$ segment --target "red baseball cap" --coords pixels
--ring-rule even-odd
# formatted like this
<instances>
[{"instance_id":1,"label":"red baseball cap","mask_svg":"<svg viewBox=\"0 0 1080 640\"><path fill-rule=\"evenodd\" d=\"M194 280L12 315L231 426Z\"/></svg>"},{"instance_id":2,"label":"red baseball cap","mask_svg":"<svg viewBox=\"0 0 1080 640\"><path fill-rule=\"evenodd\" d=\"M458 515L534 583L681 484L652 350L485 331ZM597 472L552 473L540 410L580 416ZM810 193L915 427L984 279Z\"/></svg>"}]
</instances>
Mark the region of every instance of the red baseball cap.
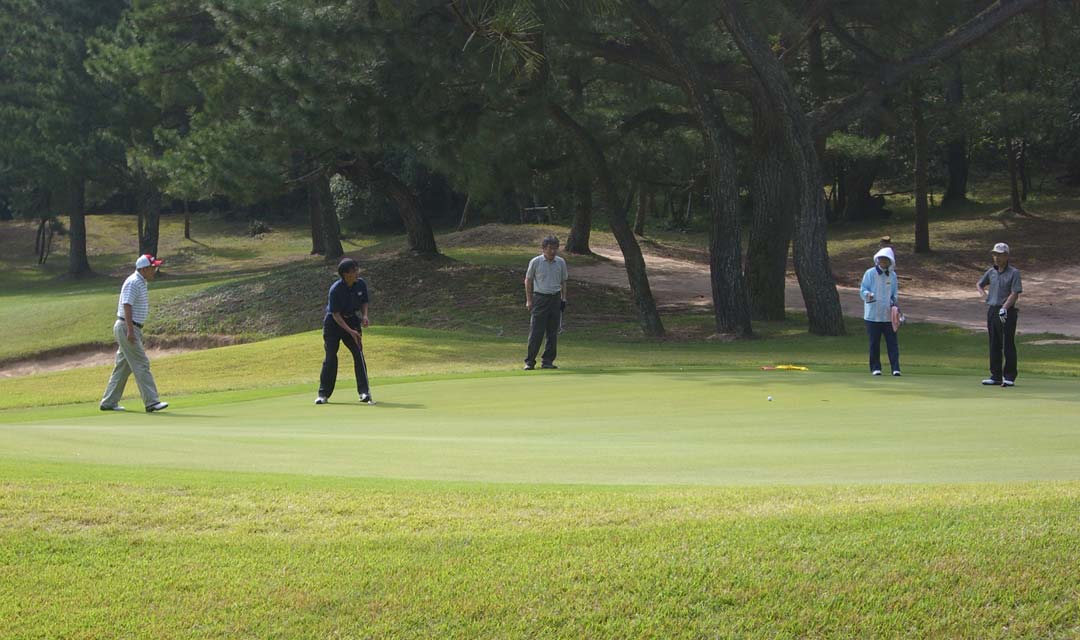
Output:
<instances>
[{"instance_id":1,"label":"red baseball cap","mask_svg":"<svg viewBox=\"0 0 1080 640\"><path fill-rule=\"evenodd\" d=\"M136 270L152 266L157 266L162 265L163 261L154 257L152 254L145 254L138 257L135 263Z\"/></svg>"}]
</instances>

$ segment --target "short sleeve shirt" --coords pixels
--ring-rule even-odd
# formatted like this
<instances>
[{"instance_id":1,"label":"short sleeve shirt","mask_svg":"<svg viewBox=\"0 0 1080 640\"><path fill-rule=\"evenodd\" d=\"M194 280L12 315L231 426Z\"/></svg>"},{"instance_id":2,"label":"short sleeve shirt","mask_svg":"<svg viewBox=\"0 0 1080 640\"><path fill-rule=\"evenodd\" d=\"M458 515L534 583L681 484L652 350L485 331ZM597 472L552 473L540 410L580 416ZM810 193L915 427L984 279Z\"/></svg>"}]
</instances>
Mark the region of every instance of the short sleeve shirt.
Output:
<instances>
[{"instance_id":1,"label":"short sleeve shirt","mask_svg":"<svg viewBox=\"0 0 1080 640\"><path fill-rule=\"evenodd\" d=\"M337 280L329 289L326 311L327 316L336 313L340 313L344 316L351 316L361 311L362 306L369 303L369 295L366 283L361 277L350 288L343 279Z\"/></svg>"},{"instance_id":2,"label":"short sleeve shirt","mask_svg":"<svg viewBox=\"0 0 1080 640\"><path fill-rule=\"evenodd\" d=\"M148 317L149 309L147 280L137 271L129 276L123 283L118 303L117 314L119 318L125 318L124 307L125 303L132 306L132 321L143 325Z\"/></svg>"},{"instance_id":3,"label":"short sleeve shirt","mask_svg":"<svg viewBox=\"0 0 1080 640\"><path fill-rule=\"evenodd\" d=\"M534 293L547 294L560 294L563 284L567 279L567 269L565 260L559 256L555 256L554 260L548 261L542 254L533 258L529 263L525 278L532 280Z\"/></svg>"},{"instance_id":4,"label":"short sleeve shirt","mask_svg":"<svg viewBox=\"0 0 1080 640\"><path fill-rule=\"evenodd\" d=\"M979 286L988 288L988 293L986 301L988 306L1001 306L1011 293L1022 293L1021 275L1019 270L1009 264L1004 270L1000 271L993 267L988 270L979 281Z\"/></svg>"}]
</instances>

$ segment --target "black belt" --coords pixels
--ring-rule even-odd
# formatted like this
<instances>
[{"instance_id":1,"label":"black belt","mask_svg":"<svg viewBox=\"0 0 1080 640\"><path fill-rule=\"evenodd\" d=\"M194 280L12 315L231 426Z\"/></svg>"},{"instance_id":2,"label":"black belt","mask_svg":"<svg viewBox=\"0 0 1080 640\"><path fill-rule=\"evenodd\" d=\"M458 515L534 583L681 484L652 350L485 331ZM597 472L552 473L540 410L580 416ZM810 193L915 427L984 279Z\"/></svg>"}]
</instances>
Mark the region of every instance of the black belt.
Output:
<instances>
[{"instance_id":1,"label":"black belt","mask_svg":"<svg viewBox=\"0 0 1080 640\"><path fill-rule=\"evenodd\" d=\"M534 295L547 296L559 296L561 292L549 293L534 292Z\"/></svg>"},{"instance_id":2,"label":"black belt","mask_svg":"<svg viewBox=\"0 0 1080 640\"><path fill-rule=\"evenodd\" d=\"M132 324L140 329L143 328L143 324L136 322L132 321ZM127 320L123 317L117 316L118 320L126 321Z\"/></svg>"}]
</instances>

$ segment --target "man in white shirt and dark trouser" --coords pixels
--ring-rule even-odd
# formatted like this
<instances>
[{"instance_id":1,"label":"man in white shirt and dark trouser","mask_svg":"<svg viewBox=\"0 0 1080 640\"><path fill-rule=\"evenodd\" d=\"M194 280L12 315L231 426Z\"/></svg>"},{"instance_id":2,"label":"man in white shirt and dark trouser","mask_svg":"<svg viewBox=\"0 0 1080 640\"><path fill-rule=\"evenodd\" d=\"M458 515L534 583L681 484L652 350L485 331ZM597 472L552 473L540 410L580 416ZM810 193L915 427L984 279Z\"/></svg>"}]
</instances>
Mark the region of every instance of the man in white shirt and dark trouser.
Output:
<instances>
[{"instance_id":1,"label":"man in white shirt and dark trouser","mask_svg":"<svg viewBox=\"0 0 1080 640\"><path fill-rule=\"evenodd\" d=\"M136 271L125 280L121 290L113 331L118 347L114 368L99 407L103 411L123 411L124 407L119 405L128 377L134 373L146 412L153 412L165 409L169 403L160 401L156 385L150 370L150 363L143 347L142 328L147 319L149 310L148 291L148 282L156 277L158 266L163 262L146 253L135 261Z\"/></svg>"},{"instance_id":2,"label":"man in white shirt and dark trouser","mask_svg":"<svg viewBox=\"0 0 1080 640\"><path fill-rule=\"evenodd\" d=\"M567 269L564 259L556 255L559 247L559 240L554 236L549 236L542 241L542 254L532 259L529 263L525 279L526 307L531 313L531 320L527 354L524 370L534 369L541 342L546 337L546 347L541 357L543 369L557 369L554 363L557 353L557 340L561 314L565 306L566 297Z\"/></svg>"}]
</instances>

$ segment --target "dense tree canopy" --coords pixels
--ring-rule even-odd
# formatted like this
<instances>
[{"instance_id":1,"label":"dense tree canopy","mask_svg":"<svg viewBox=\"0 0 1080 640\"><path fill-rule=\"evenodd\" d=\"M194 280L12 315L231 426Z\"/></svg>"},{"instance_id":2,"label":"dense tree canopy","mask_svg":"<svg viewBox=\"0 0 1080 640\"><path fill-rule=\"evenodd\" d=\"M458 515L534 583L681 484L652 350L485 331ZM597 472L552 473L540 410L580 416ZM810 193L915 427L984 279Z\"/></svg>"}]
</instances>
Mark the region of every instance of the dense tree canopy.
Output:
<instances>
[{"instance_id":1,"label":"dense tree canopy","mask_svg":"<svg viewBox=\"0 0 1080 640\"><path fill-rule=\"evenodd\" d=\"M663 334L637 237L656 227L708 230L716 331L751 336L753 318L783 318L785 274L791 253L814 334L840 334L844 329L825 245L827 223L887 215L881 191L912 191L916 206L916 250L931 250L928 223L934 193L952 203L966 200L970 171L1008 179L1018 212L1038 172L1067 184L1080 183L1080 86L1076 55L1080 24L1074 2L1027 0L916 2L608 0L548 3L525 0L290 0L148 0L140 1L0 0L0 198L0 208L24 216L68 215L72 233L71 272L90 269L80 239L88 200L138 214L140 250L156 251L159 214L176 203L276 210L311 223L313 253L341 255L340 233L388 225L405 232L412 252L437 253L433 226L467 225L478 220L553 220L569 225L568 250L587 253L594 217L610 226L626 259L627 274L645 334Z\"/></svg>"}]
</instances>

